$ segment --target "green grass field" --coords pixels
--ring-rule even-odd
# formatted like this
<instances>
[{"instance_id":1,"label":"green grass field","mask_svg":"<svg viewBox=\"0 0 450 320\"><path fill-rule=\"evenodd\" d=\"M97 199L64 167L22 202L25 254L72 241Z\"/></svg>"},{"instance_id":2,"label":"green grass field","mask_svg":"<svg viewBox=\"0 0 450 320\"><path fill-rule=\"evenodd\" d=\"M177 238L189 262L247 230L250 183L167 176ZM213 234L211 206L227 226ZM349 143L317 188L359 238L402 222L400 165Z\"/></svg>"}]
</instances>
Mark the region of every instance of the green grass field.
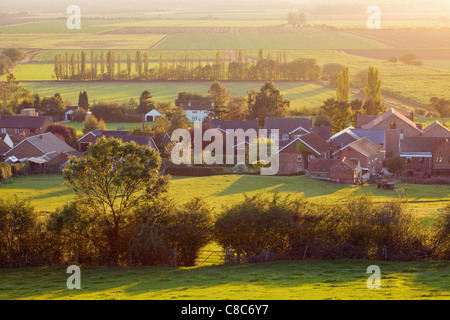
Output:
<instances>
[{"instance_id":1,"label":"green grass field","mask_svg":"<svg viewBox=\"0 0 450 320\"><path fill-rule=\"evenodd\" d=\"M450 262L432 262L392 263L376 261L292 261L247 265L234 265L187 268L161 267L91 267L81 268L81 290L67 290L66 285L67 276L66 269L61 267L14 269L0 269L0 300L19 299L37 299L41 300L54 299L94 299L107 300L111 299L154 300L312 300L320 299L343 300L373 300L377 299L394 300L435 300L448 300L450 296L450 283L448 279L450 272ZM369 290L366 284L368 276L366 272L368 265L378 265L381 270L381 290Z\"/></svg>"},{"instance_id":2,"label":"green grass field","mask_svg":"<svg viewBox=\"0 0 450 320\"><path fill-rule=\"evenodd\" d=\"M48 96L53 95L57 92L60 93L64 101L70 101L75 104L78 100L79 91L87 91L89 96L90 101L114 103L127 102L131 97L138 99L143 90L149 90L152 94L155 101L165 102L166 101L174 101L177 97L179 92L187 91L192 92L197 92L206 95L209 89L211 83L207 82L134 82L127 81L123 82L75 82L71 83L63 82L37 82L23 83L24 86L34 92L39 92L40 96ZM291 101L291 109L294 110L300 108L314 109L321 105L323 101L334 96L336 91L316 83L300 82L275 82L276 87L281 91L285 98ZM243 97L247 96L247 92L252 89L258 91L263 84L263 81L256 81L252 82L222 82L231 92L231 96L236 97Z\"/></svg>"},{"instance_id":3,"label":"green grass field","mask_svg":"<svg viewBox=\"0 0 450 320\"><path fill-rule=\"evenodd\" d=\"M169 194L179 203L186 203L194 197L201 197L219 213L225 205L233 204L244 199L244 194L255 195L260 193L271 194L278 192L284 195L302 195L313 202L332 205L339 202L345 201L350 194L365 193L372 193L376 202L385 202L403 196L409 199L408 209L419 217L432 218L439 214L439 210L450 204L450 186L436 185L397 184L396 187L403 190L399 192L384 190L378 190L376 186L366 186L346 185L314 180L310 179L305 176L289 177L251 176L239 175L226 175L222 176L200 177L174 177L170 184ZM20 198L30 198L36 209L42 212L51 212L74 199L74 192L63 184L63 178L58 175L33 175L22 178L16 178L11 181L0 184L0 191L1 197L12 197L16 195Z\"/></svg>"}]
</instances>

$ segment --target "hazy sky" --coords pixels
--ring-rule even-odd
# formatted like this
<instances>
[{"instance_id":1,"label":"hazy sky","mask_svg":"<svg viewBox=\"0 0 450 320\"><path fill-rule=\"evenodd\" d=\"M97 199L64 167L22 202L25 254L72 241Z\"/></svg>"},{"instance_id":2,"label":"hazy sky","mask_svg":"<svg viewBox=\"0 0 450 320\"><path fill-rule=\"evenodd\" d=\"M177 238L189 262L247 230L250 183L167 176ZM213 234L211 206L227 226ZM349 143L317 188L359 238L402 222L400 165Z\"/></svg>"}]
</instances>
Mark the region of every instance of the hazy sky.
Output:
<instances>
[{"instance_id":1,"label":"hazy sky","mask_svg":"<svg viewBox=\"0 0 450 320\"><path fill-rule=\"evenodd\" d=\"M345 10L358 12L369 5L379 5L385 13L407 14L411 13L427 15L438 14L443 16L450 15L450 0L225 0L126 0L18 0L10 1L2 0L0 11L56 12L64 11L67 6L72 4L79 5L86 12L124 12L177 11L189 11L202 12L226 10L289 10L293 8L299 8L308 12L325 12L330 15Z\"/></svg>"}]
</instances>

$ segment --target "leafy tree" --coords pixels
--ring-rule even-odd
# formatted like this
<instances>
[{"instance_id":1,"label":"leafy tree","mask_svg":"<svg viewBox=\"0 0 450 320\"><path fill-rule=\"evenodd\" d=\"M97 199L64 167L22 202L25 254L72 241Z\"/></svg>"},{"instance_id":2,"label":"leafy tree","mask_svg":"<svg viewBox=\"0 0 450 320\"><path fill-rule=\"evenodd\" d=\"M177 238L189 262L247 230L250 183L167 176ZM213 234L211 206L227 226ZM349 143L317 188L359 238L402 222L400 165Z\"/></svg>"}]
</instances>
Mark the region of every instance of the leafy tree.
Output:
<instances>
[{"instance_id":1,"label":"leafy tree","mask_svg":"<svg viewBox=\"0 0 450 320\"><path fill-rule=\"evenodd\" d=\"M248 107L246 98L242 97L238 97L234 98L231 98L229 103L228 106L228 116L229 120L243 120L247 118L248 114Z\"/></svg>"},{"instance_id":2,"label":"leafy tree","mask_svg":"<svg viewBox=\"0 0 450 320\"><path fill-rule=\"evenodd\" d=\"M88 95L86 91L82 92L80 92L78 101L78 105L82 110L87 111L88 111L89 106L89 102Z\"/></svg>"},{"instance_id":3,"label":"leafy tree","mask_svg":"<svg viewBox=\"0 0 450 320\"><path fill-rule=\"evenodd\" d=\"M331 129L333 133L336 133L348 127L348 126L351 121L352 113L350 105L348 102L340 102L332 98L325 101L321 108L325 115L326 115L332 119L332 125Z\"/></svg>"},{"instance_id":4,"label":"leafy tree","mask_svg":"<svg viewBox=\"0 0 450 320\"><path fill-rule=\"evenodd\" d=\"M406 164L405 159L404 159L400 157L392 157L386 161L387 168L389 172L396 175L397 176L406 168Z\"/></svg>"},{"instance_id":5,"label":"leafy tree","mask_svg":"<svg viewBox=\"0 0 450 320\"><path fill-rule=\"evenodd\" d=\"M249 113L248 118L251 120L258 119L259 125L263 126L266 117L284 117L288 108L290 104L289 100L284 99L279 90L275 88L274 84L271 82L266 82L261 88L259 92L255 92L253 89L248 95L248 101Z\"/></svg>"},{"instance_id":6,"label":"leafy tree","mask_svg":"<svg viewBox=\"0 0 450 320\"><path fill-rule=\"evenodd\" d=\"M170 129L167 131L170 135L174 130L179 129L187 129L189 125L189 120L187 116L182 107L175 107L172 115L170 121Z\"/></svg>"},{"instance_id":7,"label":"leafy tree","mask_svg":"<svg viewBox=\"0 0 450 320\"><path fill-rule=\"evenodd\" d=\"M106 128L105 124L104 124L103 120L98 121L96 117L92 115L88 116L87 116L85 121L83 123L83 130L82 128L83 134L86 134L92 131L97 130L101 130L99 129L105 130Z\"/></svg>"},{"instance_id":8,"label":"leafy tree","mask_svg":"<svg viewBox=\"0 0 450 320\"><path fill-rule=\"evenodd\" d=\"M65 112L65 105L61 97L57 92L53 97L44 97L40 105L40 112L41 112L46 116L63 116Z\"/></svg>"},{"instance_id":9,"label":"leafy tree","mask_svg":"<svg viewBox=\"0 0 450 320\"><path fill-rule=\"evenodd\" d=\"M62 124L56 124L56 123L48 126L46 132L50 132L62 138L66 143L67 144L73 147L76 146L77 140L77 136L76 129L73 127L69 127Z\"/></svg>"},{"instance_id":10,"label":"leafy tree","mask_svg":"<svg viewBox=\"0 0 450 320\"><path fill-rule=\"evenodd\" d=\"M314 118L314 127L325 127L327 126L332 127L332 120L329 116L324 114L321 114Z\"/></svg>"},{"instance_id":11,"label":"leafy tree","mask_svg":"<svg viewBox=\"0 0 450 320\"><path fill-rule=\"evenodd\" d=\"M168 181L166 177L160 176L158 172L161 164L161 158L155 150L132 143L123 143L117 139L107 139L103 137L90 147L82 158L71 158L63 172L65 183L74 189L76 196L76 201L89 208L89 220L99 225L99 230L103 235L109 258L110 264L118 264L126 251L129 240L124 230L127 225L128 219L135 209L142 204L155 200L166 190Z\"/></svg>"},{"instance_id":12,"label":"leafy tree","mask_svg":"<svg viewBox=\"0 0 450 320\"><path fill-rule=\"evenodd\" d=\"M348 67L345 67L339 74L338 79L338 83L336 91L336 100L339 102L343 102L348 103L348 102L350 98L350 80Z\"/></svg>"},{"instance_id":13,"label":"leafy tree","mask_svg":"<svg viewBox=\"0 0 450 320\"><path fill-rule=\"evenodd\" d=\"M401 57L398 59L402 62L407 65L411 65L414 60L416 60L416 56L414 54L410 53L411 54L406 54L401 56Z\"/></svg>"},{"instance_id":14,"label":"leafy tree","mask_svg":"<svg viewBox=\"0 0 450 320\"><path fill-rule=\"evenodd\" d=\"M21 60L22 58L22 54L20 50L15 48L9 48L4 50L3 49L2 55L8 57L13 64L15 64Z\"/></svg>"},{"instance_id":15,"label":"leafy tree","mask_svg":"<svg viewBox=\"0 0 450 320\"><path fill-rule=\"evenodd\" d=\"M430 99L430 107L437 111L439 113L440 117L449 117L450 115L450 100L443 98L434 97Z\"/></svg>"},{"instance_id":16,"label":"leafy tree","mask_svg":"<svg viewBox=\"0 0 450 320\"><path fill-rule=\"evenodd\" d=\"M377 115L381 114L386 111L384 106L382 102L381 91L381 81L379 75L379 69L372 67L370 67L367 74L367 85L365 88L365 102L363 106L366 114L373 115Z\"/></svg>"},{"instance_id":17,"label":"leafy tree","mask_svg":"<svg viewBox=\"0 0 450 320\"><path fill-rule=\"evenodd\" d=\"M150 99L152 99L152 95L148 90L144 90L141 95L139 101L140 101L139 104L137 111L139 114L143 114L143 115L155 108L155 103Z\"/></svg>"},{"instance_id":18,"label":"leafy tree","mask_svg":"<svg viewBox=\"0 0 450 320\"><path fill-rule=\"evenodd\" d=\"M335 63L331 63L323 65L322 70L322 75L323 79L329 81L330 84L334 86L337 85L339 74L343 71L344 67L343 65Z\"/></svg>"},{"instance_id":19,"label":"leafy tree","mask_svg":"<svg viewBox=\"0 0 450 320\"><path fill-rule=\"evenodd\" d=\"M13 64L9 57L2 55L0 55L0 75L3 75L8 73L9 71L13 66Z\"/></svg>"},{"instance_id":20,"label":"leafy tree","mask_svg":"<svg viewBox=\"0 0 450 320\"><path fill-rule=\"evenodd\" d=\"M228 113L227 106L229 102L230 98L230 91L218 81L212 83L208 92L212 99L214 103L212 114L213 119L218 120L226 120L227 115Z\"/></svg>"}]
</instances>

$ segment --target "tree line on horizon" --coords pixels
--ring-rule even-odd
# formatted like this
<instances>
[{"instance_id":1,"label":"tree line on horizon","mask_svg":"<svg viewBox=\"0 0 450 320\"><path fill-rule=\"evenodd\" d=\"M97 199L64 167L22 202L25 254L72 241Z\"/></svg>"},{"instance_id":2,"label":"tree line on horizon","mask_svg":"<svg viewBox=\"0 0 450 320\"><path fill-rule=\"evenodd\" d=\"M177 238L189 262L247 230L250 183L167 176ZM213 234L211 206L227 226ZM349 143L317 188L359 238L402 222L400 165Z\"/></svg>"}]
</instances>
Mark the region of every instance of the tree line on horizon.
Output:
<instances>
[{"instance_id":1,"label":"tree line on horizon","mask_svg":"<svg viewBox=\"0 0 450 320\"><path fill-rule=\"evenodd\" d=\"M153 68L146 52L137 51L133 58L130 53L125 57L113 51L99 54L91 50L89 61L86 52L72 53L67 52L63 54L56 55L54 59L54 77L60 81L118 80L171 80L175 81L190 80L206 81L223 80L243 81L266 80L313 81L320 79L321 73L321 68L315 59L298 58L292 61L288 61L286 52L277 51L275 54L269 51L265 55L263 50L259 50L257 58L249 58L247 51L241 50L235 52L235 57L226 57L221 51L217 51L214 57L203 57L187 51L180 55L169 57L160 55L157 66Z\"/></svg>"}]
</instances>

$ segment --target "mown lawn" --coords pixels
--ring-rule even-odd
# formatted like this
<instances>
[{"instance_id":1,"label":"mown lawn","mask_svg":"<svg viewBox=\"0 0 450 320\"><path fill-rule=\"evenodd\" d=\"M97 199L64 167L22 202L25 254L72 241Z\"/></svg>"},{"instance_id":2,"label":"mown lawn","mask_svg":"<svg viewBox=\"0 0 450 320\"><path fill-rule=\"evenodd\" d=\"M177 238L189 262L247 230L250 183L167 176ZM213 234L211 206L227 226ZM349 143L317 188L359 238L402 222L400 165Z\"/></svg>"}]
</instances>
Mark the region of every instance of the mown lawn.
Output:
<instances>
[{"instance_id":1,"label":"mown lawn","mask_svg":"<svg viewBox=\"0 0 450 320\"><path fill-rule=\"evenodd\" d=\"M81 290L69 290L65 287L68 276L64 267L55 267L11 269L0 269L0 299L99 299L198 300L251 300L256 299L269 300L348 299L450 299L450 265L449 261L395 263L391 262L350 260L340 261L289 261L243 265L229 265L186 268L162 267L81 267ZM365 272L370 265L378 265L381 270L381 290L371 290L367 289L367 280L370 275Z\"/></svg>"},{"instance_id":2,"label":"mown lawn","mask_svg":"<svg viewBox=\"0 0 450 320\"><path fill-rule=\"evenodd\" d=\"M442 185L427 185L399 184L395 186L403 191L378 190L376 186L372 185L362 187L354 185L348 185L312 180L304 176L288 177L255 176L235 175L224 175L222 176L200 177L173 177L170 186L169 193L178 203L186 203L194 197L200 197L204 199L218 212L222 210L224 205L228 205L244 200L244 194L251 196L261 193L270 194L278 192L284 195L302 195L313 202L331 205L344 201L351 194L356 194L360 192L373 194L375 202L383 202L403 196L409 199L408 209L420 217L432 217L438 215L440 210L450 203L450 186ZM63 184L63 178L58 175L32 175L22 178L17 178L0 184L0 198L11 197L16 195L20 198L30 198L37 211L51 212L57 208L73 200L74 196L73 191Z\"/></svg>"}]
</instances>

